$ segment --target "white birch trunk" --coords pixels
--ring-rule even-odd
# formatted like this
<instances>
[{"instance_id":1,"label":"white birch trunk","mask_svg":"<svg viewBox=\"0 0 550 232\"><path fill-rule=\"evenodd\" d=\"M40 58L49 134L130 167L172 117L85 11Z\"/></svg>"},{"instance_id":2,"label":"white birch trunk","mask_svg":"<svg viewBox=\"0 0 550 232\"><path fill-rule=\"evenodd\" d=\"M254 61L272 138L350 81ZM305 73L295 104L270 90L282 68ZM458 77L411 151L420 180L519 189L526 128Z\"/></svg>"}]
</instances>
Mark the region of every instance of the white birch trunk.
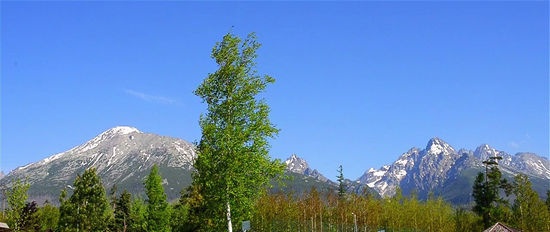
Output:
<instances>
[{"instance_id":1,"label":"white birch trunk","mask_svg":"<svg viewBox=\"0 0 550 232\"><path fill-rule=\"evenodd\" d=\"M228 200L227 202L227 213L226 213L228 224L228 232L232 232L232 226L231 215L230 204Z\"/></svg>"}]
</instances>

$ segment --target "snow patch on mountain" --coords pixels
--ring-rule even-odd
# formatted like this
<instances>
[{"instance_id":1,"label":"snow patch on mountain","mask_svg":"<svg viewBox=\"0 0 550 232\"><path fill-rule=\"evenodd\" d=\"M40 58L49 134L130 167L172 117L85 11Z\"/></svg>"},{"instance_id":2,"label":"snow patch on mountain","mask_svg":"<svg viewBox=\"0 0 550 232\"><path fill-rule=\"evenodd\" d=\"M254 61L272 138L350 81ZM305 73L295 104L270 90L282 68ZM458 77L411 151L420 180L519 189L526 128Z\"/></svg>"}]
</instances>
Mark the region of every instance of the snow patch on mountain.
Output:
<instances>
[{"instance_id":1,"label":"snow patch on mountain","mask_svg":"<svg viewBox=\"0 0 550 232\"><path fill-rule=\"evenodd\" d=\"M80 146L74 148L71 150L75 150L79 152L85 152L87 151L95 148L104 141L109 140L116 137L117 136L121 136L130 134L135 133L143 133L137 129L137 128L125 126L118 126L113 128L112 128L102 133L86 143Z\"/></svg>"},{"instance_id":2,"label":"snow patch on mountain","mask_svg":"<svg viewBox=\"0 0 550 232\"><path fill-rule=\"evenodd\" d=\"M454 148L453 148L448 144L444 141L438 138L432 138L428 143L427 148L426 146L426 151L428 155L437 155L441 154L445 155L454 154L455 152Z\"/></svg>"},{"instance_id":3,"label":"snow patch on mountain","mask_svg":"<svg viewBox=\"0 0 550 232\"><path fill-rule=\"evenodd\" d=\"M113 134L124 135L134 133L142 133L137 128L126 126L119 126L112 128L103 133L104 134Z\"/></svg>"}]
</instances>

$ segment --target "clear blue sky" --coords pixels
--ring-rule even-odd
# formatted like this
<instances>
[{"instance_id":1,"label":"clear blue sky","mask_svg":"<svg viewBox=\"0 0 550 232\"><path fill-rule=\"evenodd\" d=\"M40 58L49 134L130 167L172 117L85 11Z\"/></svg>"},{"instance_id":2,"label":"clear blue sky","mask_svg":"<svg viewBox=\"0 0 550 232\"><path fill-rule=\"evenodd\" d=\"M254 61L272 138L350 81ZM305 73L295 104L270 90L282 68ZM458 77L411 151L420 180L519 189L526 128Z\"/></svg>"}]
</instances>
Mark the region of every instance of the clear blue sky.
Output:
<instances>
[{"instance_id":1,"label":"clear blue sky","mask_svg":"<svg viewBox=\"0 0 550 232\"><path fill-rule=\"evenodd\" d=\"M337 166L342 163L346 178L355 179L368 169L391 163L412 147L424 147L430 138L439 137L455 147L473 149L484 143L509 153L528 151L547 157L549 153L549 9L548 1L422 2L394 1L336 3L332 2L103 2L11 2L1 1L1 168L5 172L77 146L109 128L120 125L133 126L143 131L195 141L200 138L199 115L205 112L205 106L192 92L216 66L210 56L212 46L230 31L240 36L256 31L261 47L257 61L259 73L272 75L278 81L263 94L272 110L271 119L282 131L272 143L271 157L284 159L294 153L304 158L328 177L335 180Z\"/></svg>"}]
</instances>

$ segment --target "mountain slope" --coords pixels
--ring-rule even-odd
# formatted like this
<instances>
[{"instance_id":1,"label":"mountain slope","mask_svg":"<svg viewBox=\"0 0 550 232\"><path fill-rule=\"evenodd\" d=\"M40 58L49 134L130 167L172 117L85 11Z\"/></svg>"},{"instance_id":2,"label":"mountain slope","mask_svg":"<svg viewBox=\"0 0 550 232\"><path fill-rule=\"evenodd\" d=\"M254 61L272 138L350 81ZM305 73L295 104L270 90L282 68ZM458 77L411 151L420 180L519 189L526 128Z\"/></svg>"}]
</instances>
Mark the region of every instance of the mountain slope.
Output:
<instances>
[{"instance_id":1,"label":"mountain slope","mask_svg":"<svg viewBox=\"0 0 550 232\"><path fill-rule=\"evenodd\" d=\"M167 195L172 199L178 195L180 190L190 183L190 175L193 162L196 155L191 144L183 140L141 132L135 128L129 127L115 127L104 132L87 142L68 151L57 154L40 161L16 169L0 180L0 184L6 184L15 179L27 179L31 186L29 193L30 198L40 201L47 200L56 203L60 190L74 181L75 177L86 169L94 167L102 179L104 185L109 187L116 183L119 189L124 188L136 193L142 191L143 187L142 182L154 164L158 164L160 172L163 176Z\"/></svg>"}]
</instances>

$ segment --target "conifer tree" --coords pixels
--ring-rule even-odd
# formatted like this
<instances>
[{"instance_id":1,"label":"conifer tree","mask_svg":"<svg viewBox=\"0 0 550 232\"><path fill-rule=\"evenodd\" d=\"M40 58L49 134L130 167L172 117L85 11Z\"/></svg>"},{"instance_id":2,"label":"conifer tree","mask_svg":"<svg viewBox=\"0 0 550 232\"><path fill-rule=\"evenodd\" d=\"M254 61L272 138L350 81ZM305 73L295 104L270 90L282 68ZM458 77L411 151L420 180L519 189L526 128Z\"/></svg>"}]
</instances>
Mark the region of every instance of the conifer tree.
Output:
<instances>
[{"instance_id":1,"label":"conifer tree","mask_svg":"<svg viewBox=\"0 0 550 232\"><path fill-rule=\"evenodd\" d=\"M173 204L172 210L171 219L170 223L172 231L192 231L193 226L189 224L188 219L188 214L189 208L187 204L183 204L179 202L174 205Z\"/></svg>"},{"instance_id":2,"label":"conifer tree","mask_svg":"<svg viewBox=\"0 0 550 232\"><path fill-rule=\"evenodd\" d=\"M138 198L134 198L131 202L129 218L130 220L128 230L130 232L146 232L147 230L146 216L147 212L147 207L143 199Z\"/></svg>"},{"instance_id":3,"label":"conifer tree","mask_svg":"<svg viewBox=\"0 0 550 232\"><path fill-rule=\"evenodd\" d=\"M493 166L487 171L486 175L480 172L476 177L474 182L472 195L474 199L474 204L473 211L482 217L484 228L488 228L499 220L507 217L508 211L507 213L508 202L499 195L499 192L502 188L508 195L511 190L510 184L506 180L502 178L502 174L497 167Z\"/></svg>"},{"instance_id":4,"label":"conifer tree","mask_svg":"<svg viewBox=\"0 0 550 232\"><path fill-rule=\"evenodd\" d=\"M18 178L11 187L7 190L6 196L8 204L7 215L7 219L8 224L12 230L17 232L22 230L22 212L25 206L26 202L28 198L28 190L31 184L21 182Z\"/></svg>"},{"instance_id":5,"label":"conifer tree","mask_svg":"<svg viewBox=\"0 0 550 232\"><path fill-rule=\"evenodd\" d=\"M82 175L79 174L74 181L73 194L66 200L66 190L63 190L60 199L60 212L59 227L60 231L103 231L107 230L108 223L111 213L105 191L100 178L96 173L95 167L84 171Z\"/></svg>"},{"instance_id":6,"label":"conifer tree","mask_svg":"<svg viewBox=\"0 0 550 232\"><path fill-rule=\"evenodd\" d=\"M147 197L147 211L146 218L147 230L153 232L162 232L169 231L170 227L169 221L170 215L166 194L162 185L162 178L159 172L158 166L154 165L151 170L145 181L145 186Z\"/></svg>"},{"instance_id":7,"label":"conifer tree","mask_svg":"<svg viewBox=\"0 0 550 232\"><path fill-rule=\"evenodd\" d=\"M338 192L338 196L342 199L343 199L346 193L345 178L344 178L342 165L339 165L338 172L337 180L339 185Z\"/></svg>"},{"instance_id":8,"label":"conifer tree","mask_svg":"<svg viewBox=\"0 0 550 232\"><path fill-rule=\"evenodd\" d=\"M116 200L116 207L114 210L114 227L116 231L127 231L130 217L131 198L131 194L126 190L124 190L120 196Z\"/></svg>"},{"instance_id":9,"label":"conifer tree","mask_svg":"<svg viewBox=\"0 0 550 232\"><path fill-rule=\"evenodd\" d=\"M186 205L188 211L187 220L187 225L188 231L198 231L201 226L201 220L200 215L202 215L205 208L204 201L197 184L192 184L185 189L187 190L182 190L182 194L179 201L181 205Z\"/></svg>"},{"instance_id":10,"label":"conifer tree","mask_svg":"<svg viewBox=\"0 0 550 232\"><path fill-rule=\"evenodd\" d=\"M38 214L39 222L41 226L41 231L56 231L59 220L59 209L51 204L47 200L42 207L38 209Z\"/></svg>"}]
</instances>

